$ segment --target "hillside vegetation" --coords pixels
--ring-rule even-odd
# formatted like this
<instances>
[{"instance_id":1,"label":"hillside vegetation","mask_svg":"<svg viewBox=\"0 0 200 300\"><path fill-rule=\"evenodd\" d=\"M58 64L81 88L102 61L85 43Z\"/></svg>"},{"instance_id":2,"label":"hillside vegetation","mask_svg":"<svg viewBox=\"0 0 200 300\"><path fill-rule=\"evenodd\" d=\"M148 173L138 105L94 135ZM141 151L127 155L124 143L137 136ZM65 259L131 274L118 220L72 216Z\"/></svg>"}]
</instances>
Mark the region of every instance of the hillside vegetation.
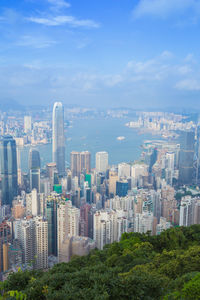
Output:
<instances>
[{"instance_id":1,"label":"hillside vegetation","mask_svg":"<svg viewBox=\"0 0 200 300\"><path fill-rule=\"evenodd\" d=\"M194 225L188 228L182 227L169 229L158 236L151 236L148 234L142 234L134 233L124 234L120 242L107 245L103 251L96 250L92 251L88 256L82 257L75 257L68 263L63 263L55 265L49 272L35 271L18 272L9 276L8 280L2 284L2 299L24 299L39 300L90 299L100 300L109 299L148 299L170 299L168 300L181 299L190 300L200 299L200 225Z\"/></svg>"}]
</instances>

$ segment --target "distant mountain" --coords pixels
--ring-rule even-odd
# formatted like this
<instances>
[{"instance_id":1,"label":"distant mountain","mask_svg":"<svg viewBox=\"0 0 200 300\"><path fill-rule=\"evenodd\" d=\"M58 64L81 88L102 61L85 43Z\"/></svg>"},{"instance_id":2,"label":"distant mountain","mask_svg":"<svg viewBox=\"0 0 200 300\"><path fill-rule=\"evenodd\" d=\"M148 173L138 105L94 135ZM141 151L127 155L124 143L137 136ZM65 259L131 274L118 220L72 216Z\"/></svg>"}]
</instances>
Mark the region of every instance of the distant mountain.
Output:
<instances>
[{"instance_id":1,"label":"distant mountain","mask_svg":"<svg viewBox=\"0 0 200 300\"><path fill-rule=\"evenodd\" d=\"M11 110L14 111L12 110L18 111L16 110L20 111L24 110L24 106L23 106L16 101L17 100L7 99L0 99L0 110L6 112Z\"/></svg>"}]
</instances>

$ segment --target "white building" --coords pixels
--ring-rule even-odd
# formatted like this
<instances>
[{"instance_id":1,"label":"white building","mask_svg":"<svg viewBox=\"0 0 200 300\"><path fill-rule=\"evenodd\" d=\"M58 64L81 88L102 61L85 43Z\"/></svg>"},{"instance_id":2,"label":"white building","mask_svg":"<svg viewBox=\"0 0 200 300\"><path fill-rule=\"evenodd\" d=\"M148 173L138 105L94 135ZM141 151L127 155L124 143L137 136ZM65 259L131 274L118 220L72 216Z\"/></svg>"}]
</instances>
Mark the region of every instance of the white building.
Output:
<instances>
[{"instance_id":1,"label":"white building","mask_svg":"<svg viewBox=\"0 0 200 300\"><path fill-rule=\"evenodd\" d=\"M31 116L24 116L24 132L26 133L31 132L32 128L32 120Z\"/></svg>"},{"instance_id":2,"label":"white building","mask_svg":"<svg viewBox=\"0 0 200 300\"><path fill-rule=\"evenodd\" d=\"M48 222L41 217L36 217L29 220L25 219L21 220L14 220L14 235L15 239L18 239L22 250L23 258L23 263L32 264L34 268L39 269L46 269L48 266Z\"/></svg>"},{"instance_id":3,"label":"white building","mask_svg":"<svg viewBox=\"0 0 200 300\"><path fill-rule=\"evenodd\" d=\"M80 214L80 210L72 205L71 201L63 201L63 200L58 204L57 213L57 235L58 255L58 259L60 262L61 248L62 244L66 238L66 237L75 236L79 236L79 228Z\"/></svg>"},{"instance_id":4,"label":"white building","mask_svg":"<svg viewBox=\"0 0 200 300\"><path fill-rule=\"evenodd\" d=\"M180 213L180 218L179 225L182 226L190 226L194 224L199 224L200 222L200 198L194 197L196 198L192 198L191 196L186 196L181 199Z\"/></svg>"},{"instance_id":5,"label":"white building","mask_svg":"<svg viewBox=\"0 0 200 300\"><path fill-rule=\"evenodd\" d=\"M142 163L140 164L136 164L132 165L131 170L131 177L132 187L138 187L136 186L142 187L143 185L143 178L144 176L148 176L148 165Z\"/></svg>"},{"instance_id":6,"label":"white building","mask_svg":"<svg viewBox=\"0 0 200 300\"><path fill-rule=\"evenodd\" d=\"M108 168L108 153L104 151L102 152L97 152L96 155L96 168L97 172L104 173L105 173Z\"/></svg>"},{"instance_id":7,"label":"white building","mask_svg":"<svg viewBox=\"0 0 200 300\"><path fill-rule=\"evenodd\" d=\"M160 222L161 223L157 224L156 229L156 235L158 235L165 230L169 229L171 227L171 223L169 222L167 222L166 218L162 217L160 218Z\"/></svg>"},{"instance_id":8,"label":"white building","mask_svg":"<svg viewBox=\"0 0 200 300\"><path fill-rule=\"evenodd\" d=\"M107 244L109 244L115 241L119 241L121 237L122 233L127 232L128 228L128 221L125 215L124 211L104 210L100 210L102 211L98 211L94 214L93 233L93 239L95 240L97 248L99 249L103 249L103 247Z\"/></svg>"},{"instance_id":9,"label":"white building","mask_svg":"<svg viewBox=\"0 0 200 300\"><path fill-rule=\"evenodd\" d=\"M118 165L118 175L119 179L130 178L131 172L131 168L130 164L125 163L121 163L119 164Z\"/></svg>"},{"instance_id":10,"label":"white building","mask_svg":"<svg viewBox=\"0 0 200 300\"><path fill-rule=\"evenodd\" d=\"M142 233L146 233L147 231L151 231L152 234L153 232L154 218L152 213L151 213L146 212L141 214L137 213L135 217L134 230L136 232Z\"/></svg>"}]
</instances>

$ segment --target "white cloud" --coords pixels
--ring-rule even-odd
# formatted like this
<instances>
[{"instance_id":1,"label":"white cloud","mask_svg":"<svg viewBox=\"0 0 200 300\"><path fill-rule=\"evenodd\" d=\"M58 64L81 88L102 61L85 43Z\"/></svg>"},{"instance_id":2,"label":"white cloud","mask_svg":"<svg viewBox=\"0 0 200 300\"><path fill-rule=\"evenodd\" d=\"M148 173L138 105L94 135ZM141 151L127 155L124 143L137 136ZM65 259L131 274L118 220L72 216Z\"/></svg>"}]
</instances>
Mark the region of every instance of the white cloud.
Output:
<instances>
[{"instance_id":1,"label":"white cloud","mask_svg":"<svg viewBox=\"0 0 200 300\"><path fill-rule=\"evenodd\" d=\"M96 28L100 27L100 25L96 22L92 20L84 20L78 19L72 16L60 15L61 16L49 17L48 18L32 17L27 18L25 19L31 22L48 26L55 26L68 25L74 27Z\"/></svg>"},{"instance_id":2,"label":"white cloud","mask_svg":"<svg viewBox=\"0 0 200 300\"><path fill-rule=\"evenodd\" d=\"M38 37L28 35L24 35L26 36L23 36L17 41L16 45L19 46L31 47L40 49L41 48L47 48L56 44L57 42L54 41L46 38L37 36Z\"/></svg>"},{"instance_id":3,"label":"white cloud","mask_svg":"<svg viewBox=\"0 0 200 300\"><path fill-rule=\"evenodd\" d=\"M71 6L70 3L67 2L63 0L47 0L50 4L58 8L69 8Z\"/></svg>"},{"instance_id":4,"label":"white cloud","mask_svg":"<svg viewBox=\"0 0 200 300\"><path fill-rule=\"evenodd\" d=\"M195 91L200 91L200 80L194 79L186 79L182 80L177 83L175 87L178 89L182 90Z\"/></svg>"},{"instance_id":5,"label":"white cloud","mask_svg":"<svg viewBox=\"0 0 200 300\"><path fill-rule=\"evenodd\" d=\"M195 14L200 7L200 4L198 0L140 0L138 4L136 6L133 11L133 14L134 18L139 18L145 16L151 16L161 18L166 18L174 14L182 14L186 12L186 10L191 9L193 10Z\"/></svg>"}]
</instances>

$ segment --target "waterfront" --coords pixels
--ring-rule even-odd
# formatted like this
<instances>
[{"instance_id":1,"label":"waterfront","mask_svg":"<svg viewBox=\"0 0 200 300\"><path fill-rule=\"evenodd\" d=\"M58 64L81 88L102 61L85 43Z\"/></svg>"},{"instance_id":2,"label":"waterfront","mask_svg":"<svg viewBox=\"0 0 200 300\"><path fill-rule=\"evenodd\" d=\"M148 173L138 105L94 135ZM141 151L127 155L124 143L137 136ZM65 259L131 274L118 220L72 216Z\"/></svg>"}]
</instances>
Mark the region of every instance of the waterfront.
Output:
<instances>
[{"instance_id":1,"label":"waterfront","mask_svg":"<svg viewBox=\"0 0 200 300\"><path fill-rule=\"evenodd\" d=\"M141 150L141 146L144 140L150 139L158 139L158 137L154 137L150 134L140 134L136 129L132 129L125 126L129 119L109 118L106 119L101 118L97 119L77 119L73 121L72 126L69 127L66 133L66 165L69 166L70 160L70 151L82 151L87 150L91 152L92 167L95 167L95 153L99 151L107 151L109 154L109 165L117 164L120 162L132 162L140 158ZM36 147L40 152L42 168L48 163L52 161L52 144L47 144L45 145L39 145ZM28 153L31 146L28 146L21 149L21 167L23 172L27 171L28 161ZM116 139L121 136L126 137L121 140Z\"/></svg>"}]
</instances>

